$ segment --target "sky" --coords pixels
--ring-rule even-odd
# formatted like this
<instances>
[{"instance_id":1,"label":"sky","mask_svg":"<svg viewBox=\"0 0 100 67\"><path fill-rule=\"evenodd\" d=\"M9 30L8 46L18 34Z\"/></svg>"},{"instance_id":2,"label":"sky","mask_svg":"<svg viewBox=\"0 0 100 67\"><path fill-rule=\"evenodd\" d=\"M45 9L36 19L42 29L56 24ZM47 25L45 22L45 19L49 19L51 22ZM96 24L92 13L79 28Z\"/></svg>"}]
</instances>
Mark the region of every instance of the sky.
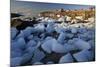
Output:
<instances>
[{"instance_id":1,"label":"sky","mask_svg":"<svg viewBox=\"0 0 100 67\"><path fill-rule=\"evenodd\" d=\"M67 4L63 4L51 3L47 3L33 2L19 1L11 0L11 13L21 13L28 16L35 16L39 13L45 11L52 10L61 9L62 8L66 10L68 9L72 10L73 9L87 9L92 6L94 5L81 5Z\"/></svg>"}]
</instances>

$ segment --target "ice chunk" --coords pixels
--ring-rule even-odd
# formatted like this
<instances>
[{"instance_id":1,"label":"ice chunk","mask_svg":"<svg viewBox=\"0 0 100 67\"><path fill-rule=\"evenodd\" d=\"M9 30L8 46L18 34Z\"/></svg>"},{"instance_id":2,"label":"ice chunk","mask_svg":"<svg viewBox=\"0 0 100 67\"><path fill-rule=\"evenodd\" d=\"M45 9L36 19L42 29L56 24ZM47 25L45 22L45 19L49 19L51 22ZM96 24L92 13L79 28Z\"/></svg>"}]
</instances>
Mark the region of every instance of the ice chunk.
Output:
<instances>
[{"instance_id":1,"label":"ice chunk","mask_svg":"<svg viewBox=\"0 0 100 67\"><path fill-rule=\"evenodd\" d=\"M47 64L53 64L55 62L49 61L48 60Z\"/></svg>"},{"instance_id":2,"label":"ice chunk","mask_svg":"<svg viewBox=\"0 0 100 67\"><path fill-rule=\"evenodd\" d=\"M45 38L45 41L53 39L54 38L49 36Z\"/></svg>"},{"instance_id":3,"label":"ice chunk","mask_svg":"<svg viewBox=\"0 0 100 67\"><path fill-rule=\"evenodd\" d=\"M74 34L70 33L66 33L66 37L69 38L73 38Z\"/></svg>"},{"instance_id":4,"label":"ice chunk","mask_svg":"<svg viewBox=\"0 0 100 67\"><path fill-rule=\"evenodd\" d=\"M51 43L53 43L52 46L52 51L53 51L57 53L66 53L67 52L66 47L66 45L63 45L59 43L55 40Z\"/></svg>"},{"instance_id":5,"label":"ice chunk","mask_svg":"<svg viewBox=\"0 0 100 67\"><path fill-rule=\"evenodd\" d=\"M49 18L48 21L48 22L52 23L50 22L55 22L57 21L51 18Z\"/></svg>"},{"instance_id":6,"label":"ice chunk","mask_svg":"<svg viewBox=\"0 0 100 67\"><path fill-rule=\"evenodd\" d=\"M33 39L33 35L30 35L26 38L29 40Z\"/></svg>"},{"instance_id":7,"label":"ice chunk","mask_svg":"<svg viewBox=\"0 0 100 67\"><path fill-rule=\"evenodd\" d=\"M25 38L19 38L17 41L16 45L20 46L18 47L22 49L25 48L26 44L25 40L23 39Z\"/></svg>"},{"instance_id":8,"label":"ice chunk","mask_svg":"<svg viewBox=\"0 0 100 67\"><path fill-rule=\"evenodd\" d=\"M29 27L25 28L25 29L20 31L19 36L18 34L17 39L21 37L25 38L31 35L31 33L35 30L31 27Z\"/></svg>"},{"instance_id":9,"label":"ice chunk","mask_svg":"<svg viewBox=\"0 0 100 67\"><path fill-rule=\"evenodd\" d=\"M16 58L11 58L11 66L14 67L21 65L22 59L21 57L14 57Z\"/></svg>"},{"instance_id":10,"label":"ice chunk","mask_svg":"<svg viewBox=\"0 0 100 67\"><path fill-rule=\"evenodd\" d=\"M19 49L24 49L26 45L24 38L19 38L19 39L11 43L11 48L12 50Z\"/></svg>"},{"instance_id":11,"label":"ice chunk","mask_svg":"<svg viewBox=\"0 0 100 67\"><path fill-rule=\"evenodd\" d=\"M21 30L19 34L17 35L16 39L21 38L21 37L25 38L24 34L25 33Z\"/></svg>"},{"instance_id":12,"label":"ice chunk","mask_svg":"<svg viewBox=\"0 0 100 67\"><path fill-rule=\"evenodd\" d=\"M30 34L31 36L32 30L34 28L28 27L27 28L23 30L24 36L24 37L28 37Z\"/></svg>"},{"instance_id":13,"label":"ice chunk","mask_svg":"<svg viewBox=\"0 0 100 67\"><path fill-rule=\"evenodd\" d=\"M44 58L45 56L44 52L43 52L38 49L37 48L34 52L34 56L32 58L32 63L38 62Z\"/></svg>"},{"instance_id":14,"label":"ice chunk","mask_svg":"<svg viewBox=\"0 0 100 67\"><path fill-rule=\"evenodd\" d=\"M26 52L33 53L34 53L34 51L38 48L34 47L28 47L24 50L25 54Z\"/></svg>"},{"instance_id":15,"label":"ice chunk","mask_svg":"<svg viewBox=\"0 0 100 67\"><path fill-rule=\"evenodd\" d=\"M54 30L54 23L53 22L49 22L47 26L46 30L48 33L52 33Z\"/></svg>"},{"instance_id":16,"label":"ice chunk","mask_svg":"<svg viewBox=\"0 0 100 67\"><path fill-rule=\"evenodd\" d=\"M41 62L35 62L34 65L40 65L44 63Z\"/></svg>"},{"instance_id":17,"label":"ice chunk","mask_svg":"<svg viewBox=\"0 0 100 67\"><path fill-rule=\"evenodd\" d=\"M57 40L59 43L63 43L65 38L66 38L66 33L62 32L62 34L61 32Z\"/></svg>"},{"instance_id":18,"label":"ice chunk","mask_svg":"<svg viewBox=\"0 0 100 67\"><path fill-rule=\"evenodd\" d=\"M87 31L87 29L83 27L82 28L78 28L78 32L81 33L86 33Z\"/></svg>"},{"instance_id":19,"label":"ice chunk","mask_svg":"<svg viewBox=\"0 0 100 67\"><path fill-rule=\"evenodd\" d=\"M39 32L44 32L45 28L44 24L41 23L34 27L34 29L35 29Z\"/></svg>"},{"instance_id":20,"label":"ice chunk","mask_svg":"<svg viewBox=\"0 0 100 67\"><path fill-rule=\"evenodd\" d=\"M92 49L95 49L95 40L89 40L88 42L91 46Z\"/></svg>"},{"instance_id":21,"label":"ice chunk","mask_svg":"<svg viewBox=\"0 0 100 67\"><path fill-rule=\"evenodd\" d=\"M80 62L84 62L93 60L94 57L93 52L87 50L83 50L79 52L74 54L73 55L76 60Z\"/></svg>"},{"instance_id":22,"label":"ice chunk","mask_svg":"<svg viewBox=\"0 0 100 67\"><path fill-rule=\"evenodd\" d=\"M18 32L18 30L14 27L12 27L11 30L11 39L14 39L16 35Z\"/></svg>"},{"instance_id":23,"label":"ice chunk","mask_svg":"<svg viewBox=\"0 0 100 67\"><path fill-rule=\"evenodd\" d=\"M86 49L90 49L91 47L89 43L81 39L77 39L74 43L74 44L77 48L81 50Z\"/></svg>"},{"instance_id":24,"label":"ice chunk","mask_svg":"<svg viewBox=\"0 0 100 67\"><path fill-rule=\"evenodd\" d=\"M70 63L74 61L71 54L69 53L65 55L60 58L59 63Z\"/></svg>"},{"instance_id":25,"label":"ice chunk","mask_svg":"<svg viewBox=\"0 0 100 67\"><path fill-rule=\"evenodd\" d=\"M75 33L73 34L77 33L77 29L75 28L71 28L71 33Z\"/></svg>"},{"instance_id":26,"label":"ice chunk","mask_svg":"<svg viewBox=\"0 0 100 67\"><path fill-rule=\"evenodd\" d=\"M49 39L51 40L47 40L42 44L41 48L42 46L42 49L48 53L51 53L52 51L52 44L54 40L55 39Z\"/></svg>"},{"instance_id":27,"label":"ice chunk","mask_svg":"<svg viewBox=\"0 0 100 67\"><path fill-rule=\"evenodd\" d=\"M59 18L58 21L63 22L61 21L66 21L66 17L63 16Z\"/></svg>"},{"instance_id":28,"label":"ice chunk","mask_svg":"<svg viewBox=\"0 0 100 67\"><path fill-rule=\"evenodd\" d=\"M36 42L33 40L31 40L27 43L26 47L32 47L36 46Z\"/></svg>"},{"instance_id":29,"label":"ice chunk","mask_svg":"<svg viewBox=\"0 0 100 67\"><path fill-rule=\"evenodd\" d=\"M21 57L22 56L22 52L21 51L17 51L13 50L11 52L11 58L16 57Z\"/></svg>"},{"instance_id":30,"label":"ice chunk","mask_svg":"<svg viewBox=\"0 0 100 67\"><path fill-rule=\"evenodd\" d=\"M75 50L79 50L78 49L75 45L65 44L64 44L67 52Z\"/></svg>"},{"instance_id":31,"label":"ice chunk","mask_svg":"<svg viewBox=\"0 0 100 67\"><path fill-rule=\"evenodd\" d=\"M29 53L25 53L22 57L22 64L24 64L28 62L32 59L33 53L31 52L27 52Z\"/></svg>"}]
</instances>

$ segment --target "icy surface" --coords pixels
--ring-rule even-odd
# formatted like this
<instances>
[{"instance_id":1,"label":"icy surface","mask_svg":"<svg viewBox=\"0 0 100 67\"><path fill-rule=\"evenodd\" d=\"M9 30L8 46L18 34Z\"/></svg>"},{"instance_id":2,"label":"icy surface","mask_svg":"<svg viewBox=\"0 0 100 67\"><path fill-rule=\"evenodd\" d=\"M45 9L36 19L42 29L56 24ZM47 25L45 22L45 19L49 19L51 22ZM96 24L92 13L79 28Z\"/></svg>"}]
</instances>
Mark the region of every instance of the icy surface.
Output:
<instances>
[{"instance_id":1,"label":"icy surface","mask_svg":"<svg viewBox=\"0 0 100 67\"><path fill-rule=\"evenodd\" d=\"M90 61L93 60L94 55L92 51L85 50L81 50L83 51L77 53L73 55L76 60L80 62Z\"/></svg>"},{"instance_id":2,"label":"icy surface","mask_svg":"<svg viewBox=\"0 0 100 67\"><path fill-rule=\"evenodd\" d=\"M17 30L17 28L13 27L11 29L11 66L29 65L34 64L34 65L39 64L45 64L62 63L78 62L83 61L94 61L95 59L95 25L94 20L93 18L89 18L89 23L76 23L79 21L75 20L71 21L74 23L67 23L64 21L70 21L70 17L66 16L67 17L61 17L57 20L47 17L46 18L44 17L37 18L36 20L40 22L32 25L34 26L29 26L22 30ZM58 23L58 21L60 22L62 23Z\"/></svg>"},{"instance_id":3,"label":"icy surface","mask_svg":"<svg viewBox=\"0 0 100 67\"><path fill-rule=\"evenodd\" d=\"M16 28L12 27L11 30L11 39L14 39L18 32L18 30Z\"/></svg>"},{"instance_id":4,"label":"icy surface","mask_svg":"<svg viewBox=\"0 0 100 67\"><path fill-rule=\"evenodd\" d=\"M70 53L67 54L61 57L59 63L72 63L74 61Z\"/></svg>"}]
</instances>

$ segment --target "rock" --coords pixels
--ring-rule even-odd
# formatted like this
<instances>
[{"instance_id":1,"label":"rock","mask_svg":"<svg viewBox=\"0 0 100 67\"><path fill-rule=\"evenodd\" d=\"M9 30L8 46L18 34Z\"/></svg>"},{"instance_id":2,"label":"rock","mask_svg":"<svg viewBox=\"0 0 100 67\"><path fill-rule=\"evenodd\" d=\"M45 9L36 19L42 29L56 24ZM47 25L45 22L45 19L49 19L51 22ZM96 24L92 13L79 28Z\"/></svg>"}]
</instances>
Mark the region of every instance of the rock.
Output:
<instances>
[{"instance_id":1,"label":"rock","mask_svg":"<svg viewBox=\"0 0 100 67\"><path fill-rule=\"evenodd\" d=\"M18 30L14 27L12 27L11 30L11 39L14 39L16 36L18 32Z\"/></svg>"},{"instance_id":2,"label":"rock","mask_svg":"<svg viewBox=\"0 0 100 67\"><path fill-rule=\"evenodd\" d=\"M74 61L71 54L69 53L65 55L60 58L59 63L70 63L74 62Z\"/></svg>"},{"instance_id":3,"label":"rock","mask_svg":"<svg viewBox=\"0 0 100 67\"><path fill-rule=\"evenodd\" d=\"M11 58L11 62L10 62L12 67L20 66L22 61L22 58L20 57L14 57L16 58Z\"/></svg>"},{"instance_id":4,"label":"rock","mask_svg":"<svg viewBox=\"0 0 100 67\"><path fill-rule=\"evenodd\" d=\"M30 63L40 62L38 61L42 60L45 56L44 52L43 52L38 49L37 48L34 52L34 56L32 58L32 62Z\"/></svg>"},{"instance_id":5,"label":"rock","mask_svg":"<svg viewBox=\"0 0 100 67\"><path fill-rule=\"evenodd\" d=\"M81 39L77 39L74 43L74 44L77 48L81 50L86 49L90 49L91 47L89 43Z\"/></svg>"},{"instance_id":6,"label":"rock","mask_svg":"<svg viewBox=\"0 0 100 67\"><path fill-rule=\"evenodd\" d=\"M87 50L83 50L77 53L73 54L74 58L79 62L84 62L93 60L94 57L93 52Z\"/></svg>"}]
</instances>

